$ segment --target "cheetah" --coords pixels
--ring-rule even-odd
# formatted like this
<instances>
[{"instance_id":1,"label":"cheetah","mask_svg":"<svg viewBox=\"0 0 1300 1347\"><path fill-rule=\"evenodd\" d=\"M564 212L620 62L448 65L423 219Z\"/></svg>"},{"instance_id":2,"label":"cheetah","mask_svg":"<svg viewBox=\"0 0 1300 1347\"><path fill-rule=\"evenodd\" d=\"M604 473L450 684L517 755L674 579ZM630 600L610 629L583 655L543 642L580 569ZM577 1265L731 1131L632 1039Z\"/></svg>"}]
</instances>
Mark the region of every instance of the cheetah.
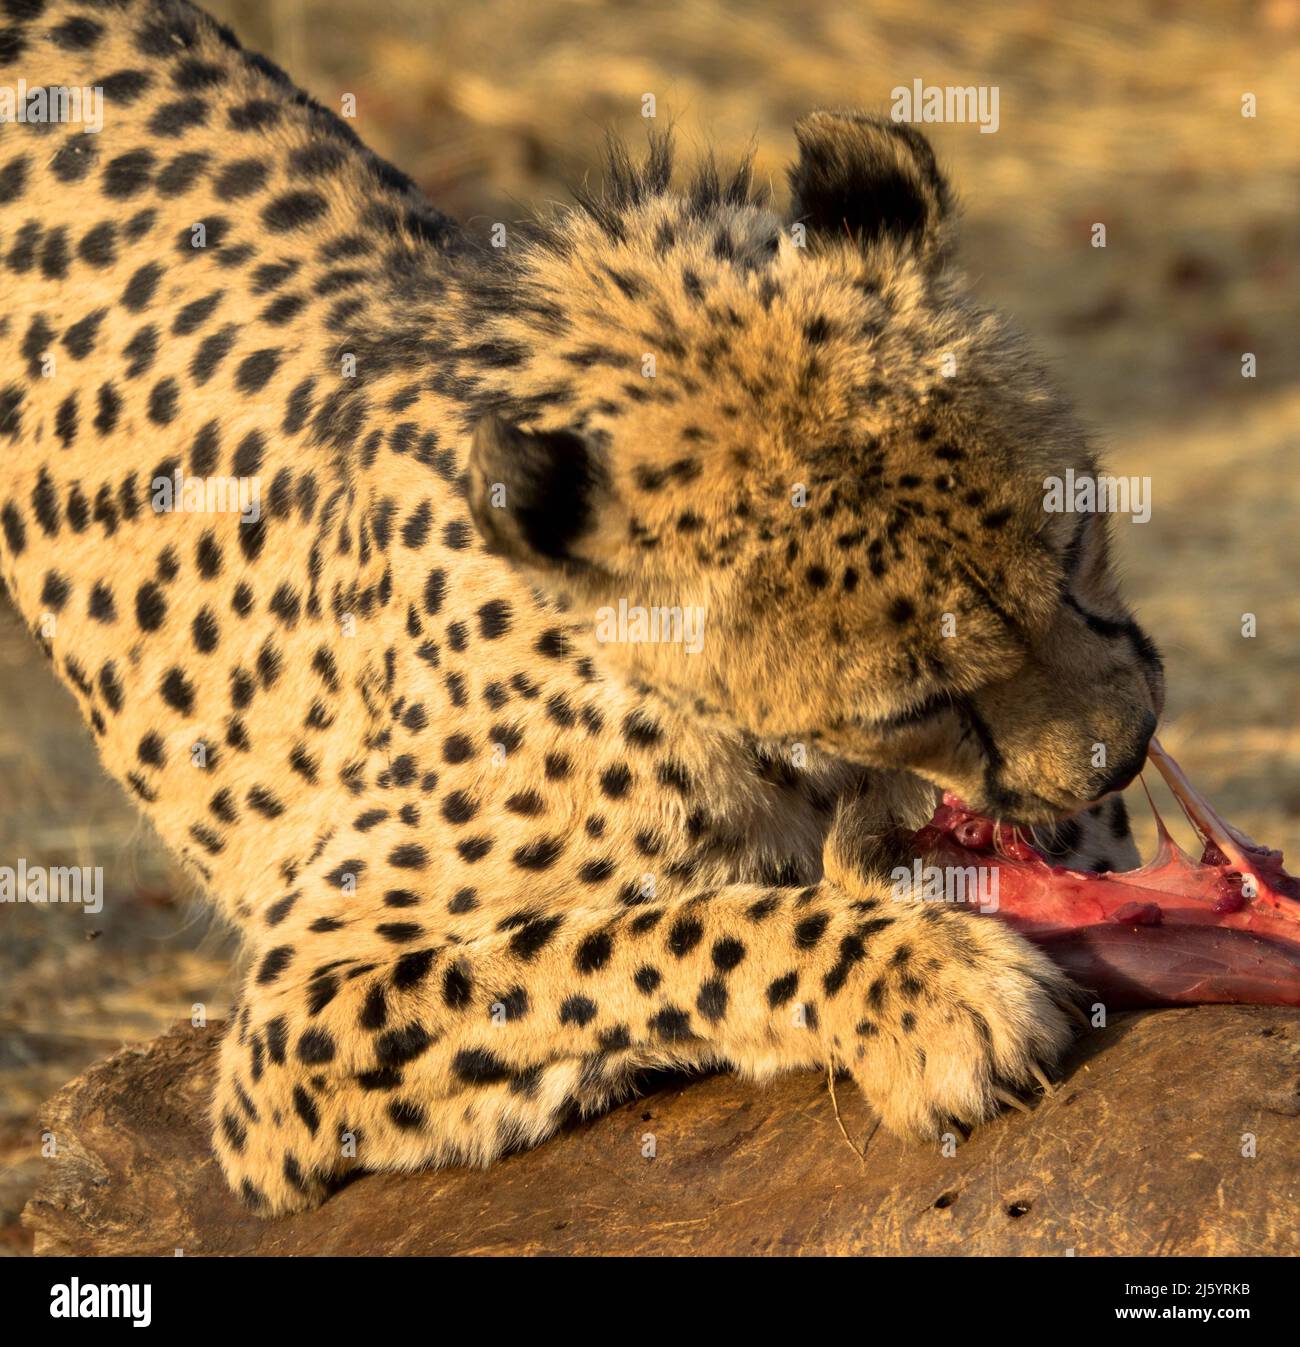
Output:
<instances>
[{"instance_id":1,"label":"cheetah","mask_svg":"<svg viewBox=\"0 0 1300 1347\"><path fill-rule=\"evenodd\" d=\"M940 904L897 901L886 875L944 792L1029 828L1060 863L1114 869L1135 860L1119 791L1135 776L1164 700L1160 658L1116 588L1104 517L1044 513L1043 477L1097 469L1093 451L1062 396L1005 321L975 304L954 263L956 205L927 141L912 128L856 112L815 111L797 124L789 212L778 212L744 165L674 177L671 136L652 135L643 156L611 143L604 186L492 243L456 225L274 66L185 0L0 0L0 88L103 90L103 128L31 117L0 124L0 446L0 557L7 592L82 708L103 759L242 936L246 973L221 1048L211 1116L214 1148L232 1188L267 1216L316 1204L350 1171L487 1163L627 1094L645 1069L726 1067L755 1080L798 1068L848 1073L891 1129L922 1137L986 1119L1056 1064L1071 1038L1074 988L1047 958L1002 924ZM255 486L257 499L204 494L221 482Z\"/></svg>"}]
</instances>

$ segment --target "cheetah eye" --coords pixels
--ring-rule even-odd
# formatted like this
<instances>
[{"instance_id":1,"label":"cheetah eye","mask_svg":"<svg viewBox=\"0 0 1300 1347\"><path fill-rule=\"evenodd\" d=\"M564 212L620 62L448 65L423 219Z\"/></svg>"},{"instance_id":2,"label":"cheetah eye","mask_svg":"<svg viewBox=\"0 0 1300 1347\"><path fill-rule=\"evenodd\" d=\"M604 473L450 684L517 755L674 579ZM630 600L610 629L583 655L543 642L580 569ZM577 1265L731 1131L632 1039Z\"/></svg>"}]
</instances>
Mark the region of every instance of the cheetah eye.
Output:
<instances>
[{"instance_id":1,"label":"cheetah eye","mask_svg":"<svg viewBox=\"0 0 1300 1347\"><path fill-rule=\"evenodd\" d=\"M1085 568L1085 564L1094 550L1099 530L1103 527L1096 514L1084 514L1079 519L1061 556L1062 578L1062 593L1068 592L1079 575Z\"/></svg>"},{"instance_id":2,"label":"cheetah eye","mask_svg":"<svg viewBox=\"0 0 1300 1347\"><path fill-rule=\"evenodd\" d=\"M957 706L952 695L947 693L935 693L906 710L881 718L863 721L864 727L874 733L885 735L914 729L937 719L948 713L956 713Z\"/></svg>"}]
</instances>

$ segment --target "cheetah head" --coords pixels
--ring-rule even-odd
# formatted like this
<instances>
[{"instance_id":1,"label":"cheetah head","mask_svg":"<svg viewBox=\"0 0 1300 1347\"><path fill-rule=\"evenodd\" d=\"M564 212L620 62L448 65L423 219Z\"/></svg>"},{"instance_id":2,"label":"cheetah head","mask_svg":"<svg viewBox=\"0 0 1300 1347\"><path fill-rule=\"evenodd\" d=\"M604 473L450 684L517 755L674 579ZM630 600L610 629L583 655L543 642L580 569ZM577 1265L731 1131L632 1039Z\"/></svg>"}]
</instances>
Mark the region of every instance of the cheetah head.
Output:
<instances>
[{"instance_id":1,"label":"cheetah head","mask_svg":"<svg viewBox=\"0 0 1300 1347\"><path fill-rule=\"evenodd\" d=\"M501 266L489 284L514 299L494 307L489 336L513 367L474 431L469 476L471 512L488 545L570 609L606 670L762 741L802 744L871 767L911 773L987 812L1028 824L1058 819L1127 784L1140 768L1164 698L1160 657L1122 601L1110 561L1107 517L1048 512L1044 479L1098 470L1084 434L1040 367L998 317L975 305L950 262L955 222L950 192L926 140L911 128L852 114L817 112L798 124L791 218L782 220L751 189L746 169L724 181L710 164L686 191L672 190L668 143L655 139L642 166L614 150L606 195L564 216Z\"/></svg>"}]
</instances>

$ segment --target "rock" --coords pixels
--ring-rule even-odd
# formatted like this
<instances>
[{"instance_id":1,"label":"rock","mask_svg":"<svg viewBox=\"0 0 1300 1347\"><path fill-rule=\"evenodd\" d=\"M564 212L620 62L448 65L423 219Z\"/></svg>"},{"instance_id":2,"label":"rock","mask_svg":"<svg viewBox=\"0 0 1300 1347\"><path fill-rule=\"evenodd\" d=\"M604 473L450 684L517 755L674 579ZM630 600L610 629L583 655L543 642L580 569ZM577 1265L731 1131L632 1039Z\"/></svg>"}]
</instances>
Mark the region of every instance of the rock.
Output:
<instances>
[{"instance_id":1,"label":"rock","mask_svg":"<svg viewBox=\"0 0 1300 1347\"><path fill-rule=\"evenodd\" d=\"M1180 1009L1116 1017L1078 1048L1055 1095L980 1129L946 1157L938 1144L907 1144L880 1131L850 1081L836 1084L841 1122L867 1159L861 1161L840 1132L824 1077L798 1074L761 1087L728 1077L651 1079L648 1093L597 1119L578 1122L538 1149L510 1157L487 1171L446 1170L410 1175L366 1175L345 1186L316 1211L269 1223L251 1215L228 1193L207 1147L205 1115L220 1029L178 1026L151 1043L124 1049L75 1078L46 1107L44 1118L59 1151L24 1214L40 1254L508 1254L810 1254L1279 1255L1300 1252L1295 1214L1300 1192L1300 1011L1238 1006Z\"/></svg>"}]
</instances>

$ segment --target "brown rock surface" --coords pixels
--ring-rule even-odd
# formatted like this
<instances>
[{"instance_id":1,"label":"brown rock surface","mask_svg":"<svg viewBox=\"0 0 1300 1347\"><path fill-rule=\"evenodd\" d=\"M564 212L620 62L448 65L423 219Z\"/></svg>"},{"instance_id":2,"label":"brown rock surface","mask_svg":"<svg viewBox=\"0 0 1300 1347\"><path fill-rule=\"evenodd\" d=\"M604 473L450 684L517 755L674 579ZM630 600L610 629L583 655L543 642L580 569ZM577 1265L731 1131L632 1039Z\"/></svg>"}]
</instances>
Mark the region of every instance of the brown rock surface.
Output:
<instances>
[{"instance_id":1,"label":"brown rock surface","mask_svg":"<svg viewBox=\"0 0 1300 1347\"><path fill-rule=\"evenodd\" d=\"M44 1122L59 1148L24 1215L40 1254L410 1254L1067 1254L1294 1254L1300 1250L1300 1012L1260 1007L1205 1007L1117 1017L1077 1051L1056 1094L956 1141L955 1155L874 1132L863 1164L839 1132L824 1078L800 1074L763 1087L722 1076L689 1082L674 1078L603 1117L575 1124L546 1145L484 1171L446 1170L407 1176L369 1174L347 1185L317 1211L270 1223L246 1213L226 1189L208 1151L203 1117L219 1030L178 1026L153 1042L117 1052L72 1081L45 1107ZM859 1147L874 1125L861 1098L847 1081L837 1087L842 1121ZM1255 1158L1242 1156L1247 1133L1255 1136Z\"/></svg>"}]
</instances>

